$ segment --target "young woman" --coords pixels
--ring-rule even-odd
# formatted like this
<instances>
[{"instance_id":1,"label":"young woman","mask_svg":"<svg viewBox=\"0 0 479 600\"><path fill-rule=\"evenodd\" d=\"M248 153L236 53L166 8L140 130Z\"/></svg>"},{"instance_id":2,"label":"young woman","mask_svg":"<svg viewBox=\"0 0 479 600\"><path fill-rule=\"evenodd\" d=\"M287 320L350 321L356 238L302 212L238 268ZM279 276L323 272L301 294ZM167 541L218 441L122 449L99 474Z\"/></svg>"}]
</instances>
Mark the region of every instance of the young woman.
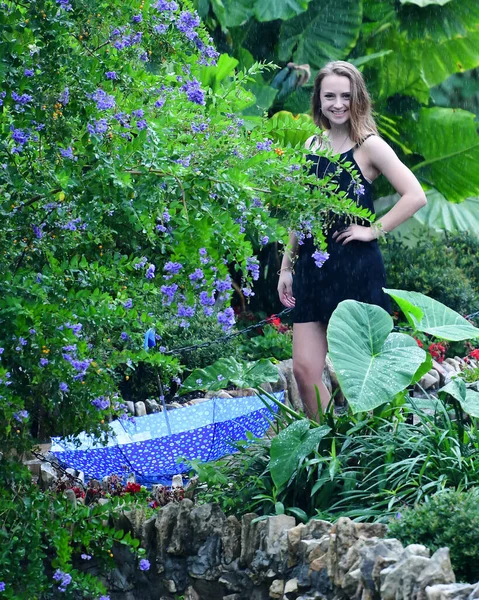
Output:
<instances>
[{"instance_id":1,"label":"young woman","mask_svg":"<svg viewBox=\"0 0 479 600\"><path fill-rule=\"evenodd\" d=\"M293 308L293 368L307 416L317 418L318 407L315 386L319 389L323 409L327 407L330 397L322 379L327 350L326 327L333 311L342 300L352 299L381 306L389 311L389 300L382 290L385 285L385 271L377 240L379 236L392 230L405 221L426 203L426 197L416 177L399 159L390 146L378 136L377 129L371 114L371 102L361 73L351 63L336 61L327 64L319 73L315 81L312 102L313 118L323 134L307 139L306 146L311 152L307 156L312 165L312 170L320 179L337 168L327 158L318 156L314 151L325 147L340 155L340 161L353 163L361 178L361 185L351 185L351 175L344 169L336 179L339 189L347 192L348 197L374 212L372 196L372 183L382 173L401 197L395 206L372 226L336 220L327 235L329 257L320 269L313 258L314 246L312 239L307 239L300 246L295 234L291 232L288 249L283 256L278 286L279 299L284 306Z\"/></svg>"}]
</instances>

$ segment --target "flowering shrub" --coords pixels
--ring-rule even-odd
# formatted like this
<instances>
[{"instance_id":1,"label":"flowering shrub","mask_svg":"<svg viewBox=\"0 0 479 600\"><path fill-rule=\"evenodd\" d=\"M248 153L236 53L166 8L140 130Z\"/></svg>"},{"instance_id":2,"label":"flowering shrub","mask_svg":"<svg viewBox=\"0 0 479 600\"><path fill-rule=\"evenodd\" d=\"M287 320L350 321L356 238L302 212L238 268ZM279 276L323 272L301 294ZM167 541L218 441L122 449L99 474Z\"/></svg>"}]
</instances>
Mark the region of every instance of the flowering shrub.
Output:
<instances>
[{"instance_id":1,"label":"flowering shrub","mask_svg":"<svg viewBox=\"0 0 479 600\"><path fill-rule=\"evenodd\" d=\"M82 429L101 436L111 415L127 418L119 387L141 363L151 365L167 382L182 370L179 361L162 353L161 331L172 323L186 330L198 314L210 318L227 332L234 324L234 313L228 305L232 292L232 270L246 296L259 276L259 262L252 254L253 243L287 238L276 217L284 214L298 231L323 210L367 216L363 209L343 207L332 186L307 187L318 180L299 167L304 153L287 148L273 149L274 128L257 121L245 123L240 112L255 100L241 85L260 70L259 65L235 74L236 59L218 55L188 2L109 2L106 20L104 3L44 0L34 3L4 2L0 16L0 57L3 80L0 90L0 213L3 221L0 233L0 311L3 319L0 331L0 407L1 447L29 448L31 433L38 436L77 434ZM147 352L141 348L144 330L155 327L158 352ZM311 227L320 245L325 241L318 218Z\"/></svg>"}]
</instances>

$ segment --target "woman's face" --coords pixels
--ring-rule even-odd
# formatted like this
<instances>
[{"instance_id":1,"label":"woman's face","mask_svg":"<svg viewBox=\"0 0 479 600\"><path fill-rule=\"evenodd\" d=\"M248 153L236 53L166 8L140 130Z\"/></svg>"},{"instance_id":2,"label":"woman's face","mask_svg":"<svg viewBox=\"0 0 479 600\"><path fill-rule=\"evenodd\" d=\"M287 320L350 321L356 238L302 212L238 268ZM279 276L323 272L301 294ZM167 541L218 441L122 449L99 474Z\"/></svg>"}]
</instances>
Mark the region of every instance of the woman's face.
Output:
<instances>
[{"instance_id":1,"label":"woman's face","mask_svg":"<svg viewBox=\"0 0 479 600\"><path fill-rule=\"evenodd\" d=\"M320 96L321 106L321 110L324 116L330 121L331 125L341 125L346 123L350 117L350 107L351 85L349 78L341 75L332 74L325 76L321 83Z\"/></svg>"}]
</instances>

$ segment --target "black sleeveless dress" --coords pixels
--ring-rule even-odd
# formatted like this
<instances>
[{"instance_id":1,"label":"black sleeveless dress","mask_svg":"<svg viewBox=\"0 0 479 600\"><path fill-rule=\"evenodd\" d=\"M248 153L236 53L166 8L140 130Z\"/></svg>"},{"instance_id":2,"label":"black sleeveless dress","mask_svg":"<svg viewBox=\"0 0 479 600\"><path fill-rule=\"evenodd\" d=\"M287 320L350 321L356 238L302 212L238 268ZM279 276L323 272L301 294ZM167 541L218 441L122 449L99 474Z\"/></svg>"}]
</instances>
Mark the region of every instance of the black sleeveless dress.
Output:
<instances>
[{"instance_id":1,"label":"black sleeveless dress","mask_svg":"<svg viewBox=\"0 0 479 600\"><path fill-rule=\"evenodd\" d=\"M382 291L386 284L384 264L377 240L365 242L355 240L343 245L332 239L333 233L347 225L338 218L327 233L327 240L329 257L322 267L318 268L312 256L315 250L312 238L305 239L303 244L298 246L298 257L294 267L295 273L293 277L293 292L296 302L293 312L293 323L301 323L317 321L326 325L337 305L345 299L351 299L380 306L391 313L389 296ZM374 213L374 209L371 183L363 177L354 157L355 147L340 155L340 162L351 162L360 175L361 182L364 187L363 195L357 194L350 174L344 168L336 179L340 190L346 191L348 197ZM310 173L314 173L323 178L325 174L333 172L338 167L326 158L313 154L308 154L306 158L311 166Z\"/></svg>"}]
</instances>

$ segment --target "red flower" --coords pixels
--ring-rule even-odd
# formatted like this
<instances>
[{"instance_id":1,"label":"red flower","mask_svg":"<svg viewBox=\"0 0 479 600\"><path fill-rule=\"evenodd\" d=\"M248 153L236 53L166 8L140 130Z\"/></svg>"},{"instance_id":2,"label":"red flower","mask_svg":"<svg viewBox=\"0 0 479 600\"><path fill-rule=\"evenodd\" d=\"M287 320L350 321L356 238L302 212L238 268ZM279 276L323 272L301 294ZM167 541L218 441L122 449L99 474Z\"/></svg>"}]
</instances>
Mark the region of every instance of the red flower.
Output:
<instances>
[{"instance_id":1,"label":"red flower","mask_svg":"<svg viewBox=\"0 0 479 600\"><path fill-rule=\"evenodd\" d=\"M430 345L428 349L433 359L440 363L444 361L446 351L446 347L442 344L438 343L434 343Z\"/></svg>"},{"instance_id":2,"label":"red flower","mask_svg":"<svg viewBox=\"0 0 479 600\"><path fill-rule=\"evenodd\" d=\"M137 483L129 482L128 482L126 486L125 491L128 493L136 493L140 491L141 489L141 485Z\"/></svg>"},{"instance_id":3,"label":"red flower","mask_svg":"<svg viewBox=\"0 0 479 600\"><path fill-rule=\"evenodd\" d=\"M273 314L265 321L270 324L271 324L276 327L278 327L281 325L281 321L280 318Z\"/></svg>"},{"instance_id":4,"label":"red flower","mask_svg":"<svg viewBox=\"0 0 479 600\"><path fill-rule=\"evenodd\" d=\"M479 348L475 349L468 355L471 357L477 360L479 360Z\"/></svg>"},{"instance_id":5,"label":"red flower","mask_svg":"<svg viewBox=\"0 0 479 600\"><path fill-rule=\"evenodd\" d=\"M422 341L416 338L414 338L420 348L423 348L423 343L421 342Z\"/></svg>"}]
</instances>

